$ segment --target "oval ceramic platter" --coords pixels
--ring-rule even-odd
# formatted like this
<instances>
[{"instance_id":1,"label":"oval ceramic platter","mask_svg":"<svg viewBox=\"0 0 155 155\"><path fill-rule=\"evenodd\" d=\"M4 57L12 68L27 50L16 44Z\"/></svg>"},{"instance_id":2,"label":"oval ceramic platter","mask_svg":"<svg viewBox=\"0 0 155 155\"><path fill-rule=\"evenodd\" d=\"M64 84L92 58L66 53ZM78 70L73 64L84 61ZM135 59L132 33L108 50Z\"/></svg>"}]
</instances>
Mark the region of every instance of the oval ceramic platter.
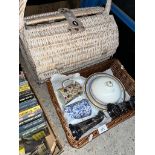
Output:
<instances>
[{"instance_id":1,"label":"oval ceramic platter","mask_svg":"<svg viewBox=\"0 0 155 155\"><path fill-rule=\"evenodd\" d=\"M93 104L99 108L104 109L106 110L106 106L108 103L119 104L119 103L124 101L125 97L125 90L123 85L120 80L113 76L105 73L95 73L88 77L85 83L85 92L87 97L92 103Z\"/></svg>"}]
</instances>

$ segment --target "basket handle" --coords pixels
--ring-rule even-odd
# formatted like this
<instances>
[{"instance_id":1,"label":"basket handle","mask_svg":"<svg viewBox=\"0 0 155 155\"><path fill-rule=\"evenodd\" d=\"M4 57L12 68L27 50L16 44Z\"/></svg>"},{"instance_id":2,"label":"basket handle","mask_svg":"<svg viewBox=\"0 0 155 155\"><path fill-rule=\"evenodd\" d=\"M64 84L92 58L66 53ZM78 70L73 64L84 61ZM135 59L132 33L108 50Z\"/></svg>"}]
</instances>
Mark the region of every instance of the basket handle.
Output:
<instances>
[{"instance_id":1,"label":"basket handle","mask_svg":"<svg viewBox=\"0 0 155 155\"><path fill-rule=\"evenodd\" d=\"M19 31L21 31L24 27L24 15L26 6L27 0L20 0L19 3ZM112 0L107 0L107 1L104 12L107 12L105 13L109 14L111 7Z\"/></svg>"},{"instance_id":2,"label":"basket handle","mask_svg":"<svg viewBox=\"0 0 155 155\"><path fill-rule=\"evenodd\" d=\"M19 31L21 31L24 27L24 15L26 6L27 0L19 0Z\"/></svg>"},{"instance_id":3,"label":"basket handle","mask_svg":"<svg viewBox=\"0 0 155 155\"><path fill-rule=\"evenodd\" d=\"M105 7L105 10L104 10L108 15L110 12L111 8L112 0L107 0Z\"/></svg>"}]
</instances>

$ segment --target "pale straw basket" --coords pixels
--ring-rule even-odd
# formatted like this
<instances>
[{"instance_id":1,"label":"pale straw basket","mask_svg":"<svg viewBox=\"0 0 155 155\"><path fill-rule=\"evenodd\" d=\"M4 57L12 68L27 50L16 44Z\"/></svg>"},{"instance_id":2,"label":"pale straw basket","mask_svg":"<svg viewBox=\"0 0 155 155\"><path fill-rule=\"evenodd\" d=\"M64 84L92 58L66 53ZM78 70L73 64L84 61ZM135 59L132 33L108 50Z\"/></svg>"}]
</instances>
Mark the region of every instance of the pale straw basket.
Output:
<instances>
[{"instance_id":1,"label":"pale straw basket","mask_svg":"<svg viewBox=\"0 0 155 155\"><path fill-rule=\"evenodd\" d=\"M108 59L115 53L119 43L118 27L117 26L113 16L109 14L111 7L111 0L107 0L105 8L101 7L80 8L71 10L78 20L81 21L84 27L84 31L75 33L71 33L68 29L68 22L63 14L59 13L58 11L54 12L46 13L24 17L24 13L26 5L27 0L20 0L19 12L20 14L20 45L23 56L27 62L31 67L35 77L37 81L42 82L50 78L52 74L57 73L66 73L84 68Z\"/></svg>"}]
</instances>

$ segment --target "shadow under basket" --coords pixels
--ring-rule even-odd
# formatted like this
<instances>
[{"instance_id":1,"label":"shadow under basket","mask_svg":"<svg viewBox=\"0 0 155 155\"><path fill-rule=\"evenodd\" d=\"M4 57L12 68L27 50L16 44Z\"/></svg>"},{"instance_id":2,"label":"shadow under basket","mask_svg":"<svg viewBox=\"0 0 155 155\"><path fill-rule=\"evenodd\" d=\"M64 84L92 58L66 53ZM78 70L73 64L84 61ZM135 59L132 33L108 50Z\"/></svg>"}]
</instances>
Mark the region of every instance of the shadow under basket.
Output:
<instances>
[{"instance_id":1,"label":"shadow under basket","mask_svg":"<svg viewBox=\"0 0 155 155\"><path fill-rule=\"evenodd\" d=\"M102 72L110 68L111 68L112 71L115 77L117 77L123 84L126 90L130 96L134 96L135 94L135 82L133 79L127 72L122 65L119 60L115 59L111 59L95 65L88 67L78 71L80 74L82 76L86 78L92 74L98 72ZM51 83L49 79L46 83L48 88L49 93L53 104L54 105L60 120L63 128L67 137L68 141L72 147L78 148L82 147L88 143L89 142L89 138L91 134L93 135L93 139L100 135L97 129L91 133L84 137L79 139L80 140L75 140L75 139L72 135L71 131L68 126L67 122L64 117L58 102L55 95L55 94ZM107 124L108 129L109 129L115 126L133 116L134 116L135 112L136 111L132 110L124 114ZM68 74L71 74L75 72L72 72Z\"/></svg>"}]
</instances>

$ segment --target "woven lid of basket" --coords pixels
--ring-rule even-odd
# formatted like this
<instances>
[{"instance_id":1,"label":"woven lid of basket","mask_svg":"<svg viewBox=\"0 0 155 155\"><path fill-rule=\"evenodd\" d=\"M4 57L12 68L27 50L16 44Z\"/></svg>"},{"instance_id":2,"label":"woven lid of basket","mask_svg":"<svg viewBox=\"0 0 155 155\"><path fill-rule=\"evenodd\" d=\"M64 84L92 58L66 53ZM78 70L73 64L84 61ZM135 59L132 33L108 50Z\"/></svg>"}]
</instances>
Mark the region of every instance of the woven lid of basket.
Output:
<instances>
[{"instance_id":1,"label":"woven lid of basket","mask_svg":"<svg viewBox=\"0 0 155 155\"><path fill-rule=\"evenodd\" d=\"M21 0L20 4L20 36L27 56L30 63L35 69L37 75L40 81L44 81L52 75L50 74L59 73L64 73L79 69L99 62L107 59L114 54L117 48L119 43L118 38L118 29L115 21L112 15L109 15L111 4L111 0L108 0L105 8L101 7L82 8L70 10L74 15L76 19L74 20L79 20L84 28L84 31L80 31L76 33L71 33L68 28L69 23L64 14L61 14L59 11L24 17L24 6L26 6L26 0Z\"/></svg>"}]
</instances>

